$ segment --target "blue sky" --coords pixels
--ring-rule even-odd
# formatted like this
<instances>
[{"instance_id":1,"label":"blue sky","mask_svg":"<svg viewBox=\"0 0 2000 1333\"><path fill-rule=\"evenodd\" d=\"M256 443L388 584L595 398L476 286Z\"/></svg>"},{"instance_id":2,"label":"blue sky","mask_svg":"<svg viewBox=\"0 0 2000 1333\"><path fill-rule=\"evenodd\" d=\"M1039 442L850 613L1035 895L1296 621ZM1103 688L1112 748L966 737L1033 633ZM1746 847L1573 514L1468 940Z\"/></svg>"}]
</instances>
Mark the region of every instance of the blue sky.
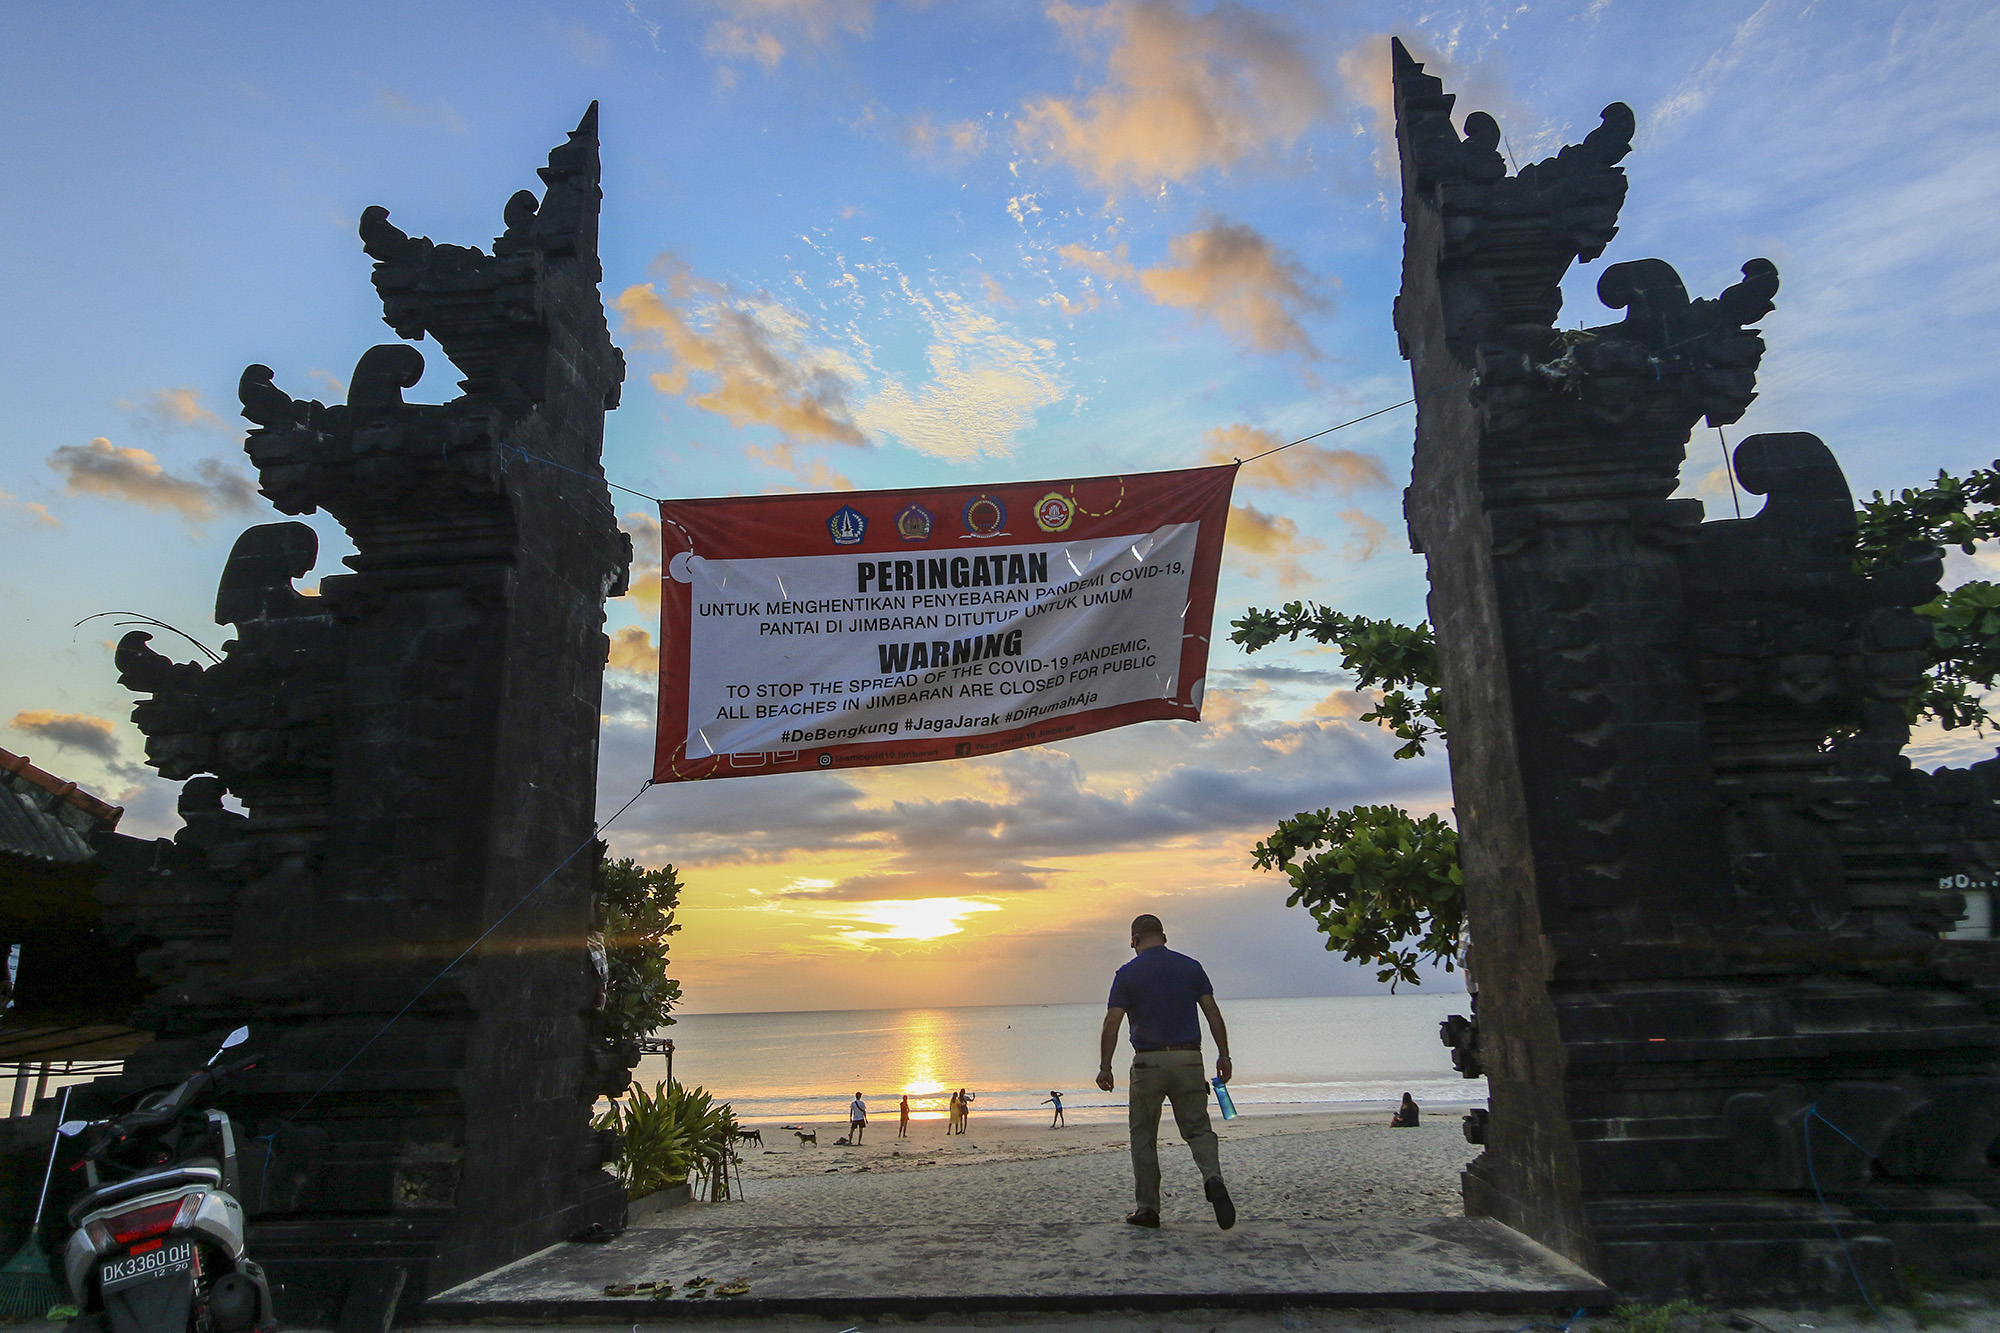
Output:
<instances>
[{"instance_id":1,"label":"blue sky","mask_svg":"<svg viewBox=\"0 0 2000 1333\"><path fill-rule=\"evenodd\" d=\"M2000 212L1999 21L1989 5L1702 2L1449 5L900 3L896 0L592 1L567 5L9 6L0 18L0 110L13 167L0 254L0 539L11 575L0 593L0 743L129 807L127 832L170 832L172 789L147 775L110 658L101 610L143 610L220 647L209 613L221 561L242 526L273 519L242 459L233 387L244 364L263 361L295 395L336 401L360 352L386 340L354 222L377 202L409 233L485 246L502 208L593 98L603 103L605 297L634 372L606 440L611 478L663 497L1014 479L1190 465L1303 436L1407 396L1390 320L1401 249L1386 109L1388 32L1400 34L1472 109L1495 113L1520 164L1582 137L1612 99L1638 112L1623 229L1603 260L1573 273L1563 321L1604 322L1593 288L1604 263L1657 255L1710 296L1759 255L1782 272L1759 399L1736 430L1813 430L1832 444L1860 493L1989 462L2000 272L1987 221ZM1276 820L1303 808L1381 800L1448 809L1441 764L1393 762L1324 653L1216 654L1208 721L1152 724L1050 750L895 772L793 777L651 792L621 825L621 850L682 865L692 886L680 968L697 1009L1094 998L1130 913L1154 905L1247 994L1370 990L1371 978L1332 959L1245 851ZM1219 605L1226 612L1305 595L1374 615L1420 618L1424 583L1399 521L1412 429L1407 409L1245 469ZM616 603L602 790L614 809L645 775L656 607L640 596ZM1714 433L1697 433L1683 489L1729 512ZM434 348L419 400L448 397L454 377ZM321 518L325 571L350 547Z\"/></svg>"}]
</instances>

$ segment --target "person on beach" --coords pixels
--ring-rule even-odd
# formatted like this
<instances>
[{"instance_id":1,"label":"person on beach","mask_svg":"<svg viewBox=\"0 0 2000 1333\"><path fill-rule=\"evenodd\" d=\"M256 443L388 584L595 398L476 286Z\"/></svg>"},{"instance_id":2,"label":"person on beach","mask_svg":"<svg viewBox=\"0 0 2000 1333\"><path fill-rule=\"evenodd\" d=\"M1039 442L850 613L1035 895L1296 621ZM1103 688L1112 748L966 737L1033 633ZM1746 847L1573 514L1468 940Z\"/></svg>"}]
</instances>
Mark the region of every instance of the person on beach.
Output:
<instances>
[{"instance_id":1,"label":"person on beach","mask_svg":"<svg viewBox=\"0 0 2000 1333\"><path fill-rule=\"evenodd\" d=\"M861 1145L867 1122L867 1114L862 1092L857 1091L849 1107L850 1125L850 1142L857 1146Z\"/></svg>"},{"instance_id":2,"label":"person on beach","mask_svg":"<svg viewBox=\"0 0 2000 1333\"><path fill-rule=\"evenodd\" d=\"M959 1124L963 1108L959 1092L952 1092L949 1097L948 1104L947 1137L959 1132Z\"/></svg>"},{"instance_id":3,"label":"person on beach","mask_svg":"<svg viewBox=\"0 0 2000 1333\"><path fill-rule=\"evenodd\" d=\"M961 1136L966 1133L969 1119L970 1104L975 1097L964 1088L960 1088L957 1095L959 1107L958 1118L958 1132Z\"/></svg>"},{"instance_id":4,"label":"person on beach","mask_svg":"<svg viewBox=\"0 0 2000 1333\"><path fill-rule=\"evenodd\" d=\"M899 1116L899 1138L907 1138L908 1134L911 1114L908 1095L904 1094L901 1098Z\"/></svg>"},{"instance_id":5,"label":"person on beach","mask_svg":"<svg viewBox=\"0 0 2000 1333\"><path fill-rule=\"evenodd\" d=\"M1060 1091L1051 1090L1049 1098L1045 1099L1044 1104L1052 1104L1054 1109L1050 1129L1061 1127L1064 1122L1064 1115Z\"/></svg>"},{"instance_id":6,"label":"person on beach","mask_svg":"<svg viewBox=\"0 0 2000 1333\"><path fill-rule=\"evenodd\" d=\"M1401 1105L1391 1114L1390 1127L1419 1127L1419 1107L1407 1091L1402 1097Z\"/></svg>"},{"instance_id":7,"label":"person on beach","mask_svg":"<svg viewBox=\"0 0 2000 1333\"><path fill-rule=\"evenodd\" d=\"M1130 943L1136 957L1118 969L1113 981L1100 1038L1100 1065L1094 1082L1103 1092L1115 1089L1112 1067L1120 1026L1129 1018L1133 1058L1129 1073L1128 1124L1137 1206L1124 1220L1138 1227L1160 1227L1161 1175L1158 1154L1158 1133L1163 1101L1171 1101L1178 1132L1191 1149L1219 1227L1226 1230L1234 1226L1237 1212L1222 1178L1217 1139L1206 1112L1210 1089L1205 1079L1197 1011L1206 1018L1217 1047L1216 1079L1226 1085L1233 1073L1227 1031L1206 972L1197 960L1166 948L1166 935L1159 917L1146 913L1132 920Z\"/></svg>"}]
</instances>

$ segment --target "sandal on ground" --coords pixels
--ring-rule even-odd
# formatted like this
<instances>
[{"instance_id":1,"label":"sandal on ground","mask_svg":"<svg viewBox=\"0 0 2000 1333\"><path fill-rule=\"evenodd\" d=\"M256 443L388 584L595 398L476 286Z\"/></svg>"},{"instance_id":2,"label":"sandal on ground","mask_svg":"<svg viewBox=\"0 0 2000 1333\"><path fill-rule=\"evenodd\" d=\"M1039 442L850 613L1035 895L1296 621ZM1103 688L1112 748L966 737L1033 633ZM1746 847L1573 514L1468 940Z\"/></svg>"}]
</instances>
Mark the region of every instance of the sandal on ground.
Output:
<instances>
[{"instance_id":1,"label":"sandal on ground","mask_svg":"<svg viewBox=\"0 0 2000 1333\"><path fill-rule=\"evenodd\" d=\"M1220 1229L1227 1230L1235 1226L1236 1210L1224 1183L1220 1176L1205 1181L1204 1190L1207 1199L1213 1206L1217 1223Z\"/></svg>"},{"instance_id":2,"label":"sandal on ground","mask_svg":"<svg viewBox=\"0 0 2000 1333\"><path fill-rule=\"evenodd\" d=\"M1157 1229L1161 1226L1159 1213L1155 1209L1139 1208L1130 1213L1125 1217L1125 1221L1129 1224L1137 1226Z\"/></svg>"}]
</instances>

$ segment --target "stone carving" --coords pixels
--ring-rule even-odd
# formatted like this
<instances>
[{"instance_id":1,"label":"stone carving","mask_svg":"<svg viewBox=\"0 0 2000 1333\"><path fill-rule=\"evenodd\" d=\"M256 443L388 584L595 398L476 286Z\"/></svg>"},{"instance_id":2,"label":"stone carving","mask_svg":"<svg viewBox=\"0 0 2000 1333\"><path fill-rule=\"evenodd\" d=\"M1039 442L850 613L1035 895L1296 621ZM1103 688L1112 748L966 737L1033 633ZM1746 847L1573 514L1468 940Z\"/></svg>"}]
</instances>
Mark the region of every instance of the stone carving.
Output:
<instances>
[{"instance_id":1,"label":"stone carving","mask_svg":"<svg viewBox=\"0 0 2000 1333\"><path fill-rule=\"evenodd\" d=\"M1610 265L1597 288L1618 322L1562 331L1560 280L1572 262L1597 259L1616 232L1633 114L1615 103L1583 144L1508 176L1492 118L1476 112L1454 131L1451 96L1397 44L1392 55L1404 187L1405 267L1395 320L1421 403L1408 512L1413 545L1428 559L1477 981L1477 1020L1446 1025L1455 1065L1491 1080L1483 1153L1465 1173L1466 1206L1529 1232L1636 1296L1854 1298L1836 1222L1872 1292L1894 1294L1898 1260L1934 1270L2000 1276L2000 1180L1987 1156L2000 1132L2000 945L1939 939L1964 909L1945 877L1988 864L1999 833L2000 761L1931 775L1901 758L1928 626L1909 609L1934 596L1941 564L1931 548L1866 577L1853 570L1854 507L1834 456L1812 435L1753 435L1734 452L1741 483L1767 502L1752 518L1704 523L1700 502L1672 499L1692 427L1736 422L1752 399L1779 276L1762 258L1716 298L1690 298L1674 269L1656 258Z\"/></svg>"},{"instance_id":2,"label":"stone carving","mask_svg":"<svg viewBox=\"0 0 2000 1333\"><path fill-rule=\"evenodd\" d=\"M358 549L314 594L295 585L316 563L318 539L305 523L264 524L242 534L221 576L215 619L236 629L218 665L173 663L134 632L116 655L155 769L182 780L184 829L156 863L105 880L106 917L127 938L151 942L140 964L157 985L140 1016L160 1036L100 1098L184 1063L216 1031L247 1021L266 1057L231 1108L268 1149L248 1154L252 1247L280 1284L288 1321L375 1319L399 1291L405 1305L586 1227L622 1224L623 1190L600 1166L616 1146L591 1130L589 1106L602 1087L630 1076L598 1035L589 958L597 731L604 660L603 601L625 591L630 554L599 471L603 419L625 375L598 297L596 107L542 169L545 195L516 194L492 253L408 237L372 207L360 225L388 322L406 339L435 338L463 376L463 395L437 406L405 401L427 372L423 353L404 342L363 352L342 405L291 399L264 365L246 368L239 387L262 492L286 514L330 513Z\"/></svg>"}]
</instances>

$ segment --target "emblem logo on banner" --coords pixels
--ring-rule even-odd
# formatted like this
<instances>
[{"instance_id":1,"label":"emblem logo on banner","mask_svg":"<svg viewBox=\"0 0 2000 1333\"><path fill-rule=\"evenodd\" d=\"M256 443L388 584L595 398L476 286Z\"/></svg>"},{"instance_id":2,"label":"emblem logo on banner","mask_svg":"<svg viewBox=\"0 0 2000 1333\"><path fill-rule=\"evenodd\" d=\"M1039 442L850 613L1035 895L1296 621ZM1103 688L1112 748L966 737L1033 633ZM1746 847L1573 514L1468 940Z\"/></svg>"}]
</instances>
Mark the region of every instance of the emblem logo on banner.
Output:
<instances>
[{"instance_id":1,"label":"emblem logo on banner","mask_svg":"<svg viewBox=\"0 0 2000 1333\"><path fill-rule=\"evenodd\" d=\"M1075 515L1075 506L1072 500L1061 493L1052 491L1036 503L1035 516L1038 527L1044 532L1059 532L1068 530Z\"/></svg>"},{"instance_id":2,"label":"emblem logo on banner","mask_svg":"<svg viewBox=\"0 0 2000 1333\"><path fill-rule=\"evenodd\" d=\"M842 495L787 495L663 502L661 681L655 780L662 782L971 758L1151 720L1200 718L1216 587L1235 467L1225 466L1162 473ZM1008 533L1009 512L1035 519L1026 533ZM937 519L957 511L963 530Z\"/></svg>"},{"instance_id":3,"label":"emblem logo on banner","mask_svg":"<svg viewBox=\"0 0 2000 1333\"><path fill-rule=\"evenodd\" d=\"M826 520L829 533L834 544L842 546L859 545L864 539L868 522L865 516L850 506L844 505Z\"/></svg>"},{"instance_id":4,"label":"emblem logo on banner","mask_svg":"<svg viewBox=\"0 0 2000 1333\"><path fill-rule=\"evenodd\" d=\"M1005 534L1007 512L1004 503L992 495L982 494L975 496L967 502L963 512L963 521L968 534L981 539Z\"/></svg>"}]
</instances>

